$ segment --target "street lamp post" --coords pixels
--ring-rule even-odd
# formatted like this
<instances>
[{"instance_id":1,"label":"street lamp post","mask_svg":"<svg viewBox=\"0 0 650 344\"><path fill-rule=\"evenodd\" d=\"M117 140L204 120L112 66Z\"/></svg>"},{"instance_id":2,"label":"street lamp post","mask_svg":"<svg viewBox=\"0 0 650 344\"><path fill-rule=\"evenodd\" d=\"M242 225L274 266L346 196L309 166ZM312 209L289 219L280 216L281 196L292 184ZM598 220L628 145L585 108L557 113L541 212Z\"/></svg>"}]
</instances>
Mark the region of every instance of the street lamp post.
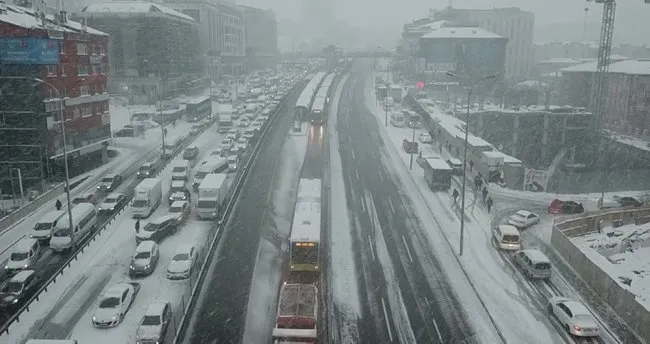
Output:
<instances>
[{"instance_id":1,"label":"street lamp post","mask_svg":"<svg viewBox=\"0 0 650 344\"><path fill-rule=\"evenodd\" d=\"M467 169L467 157L468 145L469 125L470 109L471 95L473 90L479 83L496 78L496 76L488 76L475 81L474 83L470 83L466 82L467 96L467 109L465 119L464 153L463 154L463 173L461 193L461 214L459 251L459 255L462 256L464 249L465 209L465 200ZM446 75L454 78L460 81L463 81L453 73L447 71Z\"/></svg>"},{"instance_id":2,"label":"street lamp post","mask_svg":"<svg viewBox=\"0 0 650 344\"><path fill-rule=\"evenodd\" d=\"M417 122L415 123L411 123L411 124L413 128L412 138L412 142L415 142L415 138L416 128ZM409 169L412 170L413 166L413 158L414 154L413 151L410 155L410 162Z\"/></svg>"},{"instance_id":3,"label":"street lamp post","mask_svg":"<svg viewBox=\"0 0 650 344\"><path fill-rule=\"evenodd\" d=\"M18 177L20 192L21 199L20 206L22 206L24 202L24 193L22 180L21 169L19 168L11 168L10 170L10 174L12 170L16 170L18 174ZM12 183L14 182L10 175L10 178L12 179Z\"/></svg>"},{"instance_id":4,"label":"street lamp post","mask_svg":"<svg viewBox=\"0 0 650 344\"><path fill-rule=\"evenodd\" d=\"M162 93L163 95L163 80L161 72L157 64L149 60L144 60L144 62L153 65L157 72L160 79L160 87L158 88L159 104L159 110L161 122L161 126L162 148L162 157L164 160L166 156L165 147L165 130L163 110Z\"/></svg>"}]
</instances>

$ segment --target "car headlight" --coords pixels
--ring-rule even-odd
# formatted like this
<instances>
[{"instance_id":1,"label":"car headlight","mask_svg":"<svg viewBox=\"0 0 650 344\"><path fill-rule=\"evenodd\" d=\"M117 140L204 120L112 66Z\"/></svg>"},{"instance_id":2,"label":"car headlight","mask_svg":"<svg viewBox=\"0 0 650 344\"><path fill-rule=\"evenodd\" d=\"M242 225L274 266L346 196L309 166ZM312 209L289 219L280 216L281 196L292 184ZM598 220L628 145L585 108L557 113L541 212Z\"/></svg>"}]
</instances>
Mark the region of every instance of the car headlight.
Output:
<instances>
[{"instance_id":1,"label":"car headlight","mask_svg":"<svg viewBox=\"0 0 650 344\"><path fill-rule=\"evenodd\" d=\"M96 316L93 316L92 318L93 322L96 322L97 318L96 320Z\"/></svg>"}]
</instances>

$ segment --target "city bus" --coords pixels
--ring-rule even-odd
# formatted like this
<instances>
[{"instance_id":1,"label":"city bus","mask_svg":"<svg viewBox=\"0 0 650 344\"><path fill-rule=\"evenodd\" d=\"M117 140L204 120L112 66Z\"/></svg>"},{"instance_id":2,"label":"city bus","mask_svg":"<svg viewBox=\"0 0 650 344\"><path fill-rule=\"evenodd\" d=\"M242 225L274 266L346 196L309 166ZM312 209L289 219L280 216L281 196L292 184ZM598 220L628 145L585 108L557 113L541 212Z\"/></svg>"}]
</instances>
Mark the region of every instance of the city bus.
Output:
<instances>
[{"instance_id":1,"label":"city bus","mask_svg":"<svg viewBox=\"0 0 650 344\"><path fill-rule=\"evenodd\" d=\"M290 271L319 271L319 258L321 227L321 179L301 179L299 185L299 190L293 218L290 239Z\"/></svg>"}]
</instances>

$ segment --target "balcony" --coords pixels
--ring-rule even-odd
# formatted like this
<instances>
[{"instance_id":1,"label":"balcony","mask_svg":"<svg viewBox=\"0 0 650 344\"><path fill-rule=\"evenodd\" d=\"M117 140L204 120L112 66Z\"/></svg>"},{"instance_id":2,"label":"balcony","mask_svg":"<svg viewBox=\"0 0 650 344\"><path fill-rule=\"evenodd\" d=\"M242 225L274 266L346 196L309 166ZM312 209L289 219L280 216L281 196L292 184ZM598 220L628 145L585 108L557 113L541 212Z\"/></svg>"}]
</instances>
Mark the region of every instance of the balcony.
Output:
<instances>
[{"instance_id":1,"label":"balcony","mask_svg":"<svg viewBox=\"0 0 650 344\"><path fill-rule=\"evenodd\" d=\"M98 93L98 94L82 96L71 98L66 99L65 102L66 106L71 106L83 104L97 102L102 101L106 101L110 98L108 93Z\"/></svg>"}]
</instances>

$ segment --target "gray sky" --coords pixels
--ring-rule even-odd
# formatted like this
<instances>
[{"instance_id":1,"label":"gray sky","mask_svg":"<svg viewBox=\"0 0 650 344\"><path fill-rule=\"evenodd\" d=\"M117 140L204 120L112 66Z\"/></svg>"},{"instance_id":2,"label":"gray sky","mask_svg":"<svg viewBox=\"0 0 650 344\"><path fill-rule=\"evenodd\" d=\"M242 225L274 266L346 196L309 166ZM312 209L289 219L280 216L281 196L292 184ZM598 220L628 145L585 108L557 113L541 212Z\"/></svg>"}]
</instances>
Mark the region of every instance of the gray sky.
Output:
<instances>
[{"instance_id":1,"label":"gray sky","mask_svg":"<svg viewBox=\"0 0 650 344\"><path fill-rule=\"evenodd\" d=\"M333 5L337 19L345 20L351 25L360 27L366 31L371 31L384 35L390 35L397 38L404 23L427 15L429 8L439 9L447 6L449 0L404 0L400 1L388 0L303 0L307 1L323 1ZM602 10L602 6L580 0L454 0L453 6L460 8L483 8L516 6L536 13L536 34L538 39L549 40L543 35L547 28L553 28L553 24L561 24L565 27L577 26L581 31L584 19L584 8L589 6L588 19L590 32L589 38L597 39ZM647 21L650 16L650 5L645 5L642 0L617 0L617 18L615 29L617 43L623 40L632 43L650 43L650 38L642 32L650 32ZM302 0L239 0L239 2L263 8L272 8L280 20L284 18L299 19L302 8ZM562 36L561 31L553 36ZM561 37L552 37L551 39L564 39ZM645 26L647 30L639 30ZM574 38L566 37L567 41Z\"/></svg>"}]
</instances>

